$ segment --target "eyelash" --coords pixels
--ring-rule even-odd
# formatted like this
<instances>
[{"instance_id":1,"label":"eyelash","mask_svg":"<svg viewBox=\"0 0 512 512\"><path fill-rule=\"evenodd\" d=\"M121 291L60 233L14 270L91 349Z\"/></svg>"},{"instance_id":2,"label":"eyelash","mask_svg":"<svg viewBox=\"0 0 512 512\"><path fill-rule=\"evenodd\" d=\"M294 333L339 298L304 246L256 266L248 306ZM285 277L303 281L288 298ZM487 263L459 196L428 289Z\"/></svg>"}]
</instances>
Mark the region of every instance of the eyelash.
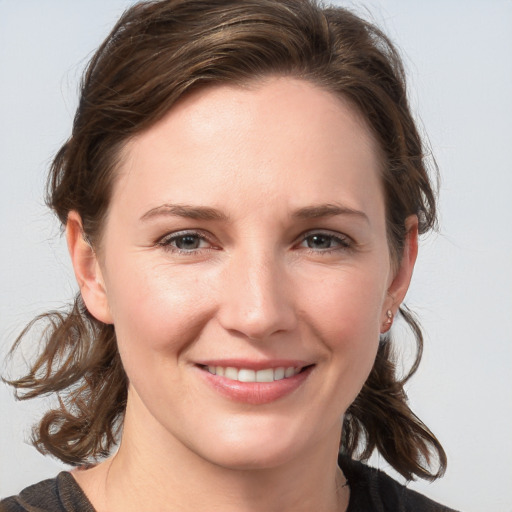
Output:
<instances>
[{"instance_id":1,"label":"eyelash","mask_svg":"<svg viewBox=\"0 0 512 512\"><path fill-rule=\"evenodd\" d=\"M185 255L193 255L200 251L208 251L216 249L208 236L198 231L182 231L169 234L158 240L157 245L161 247L165 250ZM329 254L339 251L347 251L353 249L353 241L347 236L326 231L310 231L300 235L299 246L314 254ZM301 245L314 237L324 237L330 244L335 243L334 247L316 249ZM184 249L176 246L177 241L188 237L198 241L198 243L205 242L211 245L208 247L198 247L190 249Z\"/></svg>"},{"instance_id":2,"label":"eyelash","mask_svg":"<svg viewBox=\"0 0 512 512\"><path fill-rule=\"evenodd\" d=\"M345 251L353 249L353 241L345 235L337 233L335 234L331 232L319 230L320 231L311 231L301 235L301 239L300 243L302 244L312 237L325 237L332 243L336 243L335 247L331 247L320 249L315 249L308 247L304 248L315 254L330 254L339 251Z\"/></svg>"},{"instance_id":3,"label":"eyelash","mask_svg":"<svg viewBox=\"0 0 512 512\"><path fill-rule=\"evenodd\" d=\"M204 251L205 250L213 250L212 243L209 238L200 232L194 231L182 231L180 232L172 233L161 238L156 244L165 250L185 255L191 255L196 254L198 250ZM207 242L211 247L201 247L190 249L186 249L180 248L174 245L178 240L188 238L186 237L194 238L200 242Z\"/></svg>"}]
</instances>

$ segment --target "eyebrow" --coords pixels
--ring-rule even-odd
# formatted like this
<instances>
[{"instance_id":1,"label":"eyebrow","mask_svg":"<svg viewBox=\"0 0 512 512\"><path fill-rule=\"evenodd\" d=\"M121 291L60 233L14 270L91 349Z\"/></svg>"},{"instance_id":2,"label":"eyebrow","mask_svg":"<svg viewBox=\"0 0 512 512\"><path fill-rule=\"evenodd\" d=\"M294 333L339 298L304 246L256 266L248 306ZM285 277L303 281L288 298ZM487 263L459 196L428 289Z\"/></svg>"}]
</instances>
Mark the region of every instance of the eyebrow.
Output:
<instances>
[{"instance_id":1,"label":"eyebrow","mask_svg":"<svg viewBox=\"0 0 512 512\"><path fill-rule=\"evenodd\" d=\"M196 220L212 220L210 221L218 220L225 221L229 219L225 214L216 209L208 207L170 204L164 204L162 205L151 209L142 216L140 220L147 221L155 217L162 216L174 216L193 219Z\"/></svg>"},{"instance_id":2,"label":"eyebrow","mask_svg":"<svg viewBox=\"0 0 512 512\"><path fill-rule=\"evenodd\" d=\"M369 223L369 218L364 212L348 207L341 205L328 203L326 204L315 205L302 208L293 213L294 217L302 219L313 219L327 217L331 217L341 215L345 215L358 217Z\"/></svg>"},{"instance_id":3,"label":"eyebrow","mask_svg":"<svg viewBox=\"0 0 512 512\"><path fill-rule=\"evenodd\" d=\"M219 221L225 221L230 220L228 216L222 212L214 208L209 207L174 204L167 203L151 209L141 216L141 221L147 221L158 216L174 216L196 220ZM343 215L353 216L358 217L369 223L369 218L364 212L341 205L327 203L300 208L293 213L292 216L299 219L313 219Z\"/></svg>"}]
</instances>

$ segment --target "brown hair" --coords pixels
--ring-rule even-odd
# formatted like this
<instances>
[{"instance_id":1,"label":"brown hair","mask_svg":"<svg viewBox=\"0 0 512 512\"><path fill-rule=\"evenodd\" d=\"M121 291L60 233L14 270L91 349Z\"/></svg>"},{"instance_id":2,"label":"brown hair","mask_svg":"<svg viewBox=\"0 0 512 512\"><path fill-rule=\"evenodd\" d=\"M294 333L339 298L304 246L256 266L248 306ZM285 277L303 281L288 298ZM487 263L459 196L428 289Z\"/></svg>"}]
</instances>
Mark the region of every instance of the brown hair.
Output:
<instances>
[{"instance_id":1,"label":"brown hair","mask_svg":"<svg viewBox=\"0 0 512 512\"><path fill-rule=\"evenodd\" d=\"M310 0L162 0L138 3L126 11L91 60L83 78L80 101L71 136L56 155L49 174L47 202L65 225L69 211L78 211L83 222L84 235L96 248L101 242L101 230L108 208L120 150L129 138L154 124L186 93L209 84L244 83L271 75L288 75L307 80L350 101L358 109L379 142L383 157L383 179L386 201L389 248L395 262L400 259L406 236L405 218L412 214L418 215L420 234L433 228L436 220L435 198L425 164L424 148L408 106L404 71L396 49L380 30L343 8L321 6ZM51 312L33 321L18 338L14 349L41 318L49 321L42 337L40 354L27 375L11 382L21 400L57 392L60 406L48 411L34 431L34 442L37 448L75 466L107 455L116 441L126 405L127 381L117 349L114 326L103 324L89 314L79 295L70 313ZM375 365L363 389L345 416L341 449L344 453L366 459L376 448L403 477L437 478L445 471L446 455L437 439L409 408L403 386L419 366L423 345L421 330L411 313L402 307L400 312L413 331L417 345L416 359L406 376L400 378L395 367L391 339L379 345ZM437 470L432 470L432 460L437 459Z\"/></svg>"}]
</instances>

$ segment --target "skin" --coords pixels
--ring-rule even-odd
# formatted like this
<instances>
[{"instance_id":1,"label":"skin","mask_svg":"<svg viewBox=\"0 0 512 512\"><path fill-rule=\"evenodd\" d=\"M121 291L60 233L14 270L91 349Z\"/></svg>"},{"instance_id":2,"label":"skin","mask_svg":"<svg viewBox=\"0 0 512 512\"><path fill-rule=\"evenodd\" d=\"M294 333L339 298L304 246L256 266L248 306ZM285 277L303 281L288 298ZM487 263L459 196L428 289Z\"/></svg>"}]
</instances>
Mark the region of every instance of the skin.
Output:
<instances>
[{"instance_id":1,"label":"skin","mask_svg":"<svg viewBox=\"0 0 512 512\"><path fill-rule=\"evenodd\" d=\"M117 455L92 469L75 471L74 475L99 512L123 510L221 510L226 511L345 510L350 496L336 461L343 414L358 394L373 365L380 333L388 329L386 311L396 312L407 291L417 252L417 218L407 218L408 236L400 263L391 261L385 227L385 204L380 177L380 153L370 132L349 103L309 83L297 79L273 77L244 87L216 86L188 95L154 126L134 138L125 146L100 246L95 252L83 239L79 214L70 212L67 228L68 243L78 283L90 313L103 322L115 324L119 348L130 383L122 442ZM212 388L198 362L235 357L245 361L299 360L310 366L307 377L290 393L262 405L236 401Z\"/></svg>"}]
</instances>

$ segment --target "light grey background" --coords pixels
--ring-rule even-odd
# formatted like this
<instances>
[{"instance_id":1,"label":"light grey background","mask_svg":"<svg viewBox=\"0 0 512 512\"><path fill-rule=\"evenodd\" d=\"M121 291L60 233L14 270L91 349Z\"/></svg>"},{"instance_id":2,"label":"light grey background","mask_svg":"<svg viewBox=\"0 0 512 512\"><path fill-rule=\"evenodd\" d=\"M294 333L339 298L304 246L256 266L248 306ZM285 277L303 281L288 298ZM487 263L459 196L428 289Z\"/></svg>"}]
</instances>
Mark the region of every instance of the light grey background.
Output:
<instances>
[{"instance_id":1,"label":"light grey background","mask_svg":"<svg viewBox=\"0 0 512 512\"><path fill-rule=\"evenodd\" d=\"M443 442L450 458L446 478L433 484L411 484L439 501L466 512L512 512L512 495L512 165L512 0L369 0L362 3L343 3L376 20L402 49L410 78L412 103L430 140L442 174L441 195L441 233L424 240L408 302L419 315L427 332L424 362L408 389L413 407ZM69 133L76 102L77 83L87 58L106 35L129 0L90 0L72 3L68 0L0 0L0 314L0 361L21 327L37 313L63 305L74 293L75 287L60 229L43 205L42 193L46 170L52 156ZM31 425L45 403L15 403L9 390L0 384L0 497L14 493L30 483L55 474L61 466L37 453L27 442ZM386 468L385 462L375 458L374 462Z\"/></svg>"}]
</instances>

